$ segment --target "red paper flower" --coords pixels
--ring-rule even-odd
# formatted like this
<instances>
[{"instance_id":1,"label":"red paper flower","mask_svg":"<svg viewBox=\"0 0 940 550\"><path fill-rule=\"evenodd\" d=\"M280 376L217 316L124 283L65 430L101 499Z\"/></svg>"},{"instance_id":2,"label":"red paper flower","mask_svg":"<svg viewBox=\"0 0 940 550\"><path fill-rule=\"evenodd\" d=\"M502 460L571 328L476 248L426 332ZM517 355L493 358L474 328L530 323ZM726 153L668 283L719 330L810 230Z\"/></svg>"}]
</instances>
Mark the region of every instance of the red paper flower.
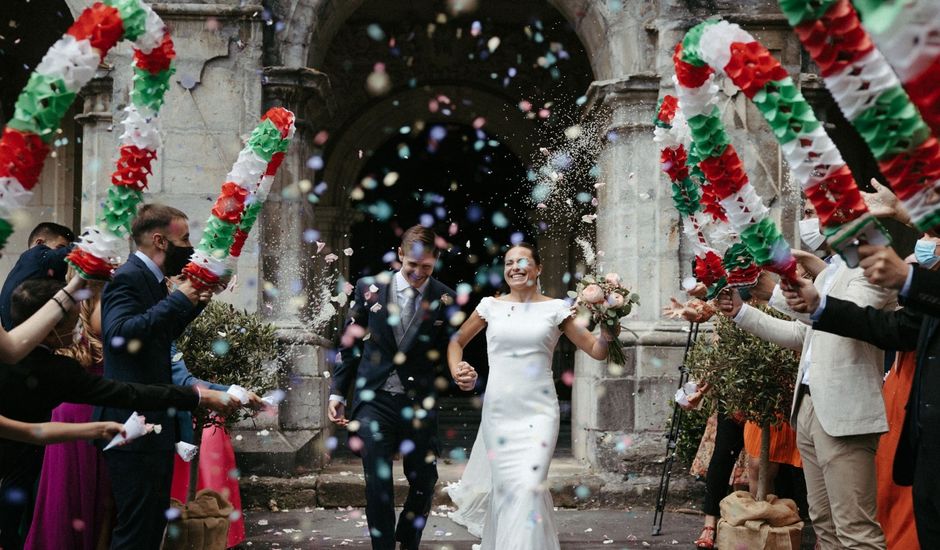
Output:
<instances>
[{"instance_id":1,"label":"red paper flower","mask_svg":"<svg viewBox=\"0 0 940 550\"><path fill-rule=\"evenodd\" d=\"M735 150L733 145L729 144L720 156L707 158L700 161L699 166L706 178L714 189L715 193L722 199L734 194L749 182L742 163Z\"/></svg>"},{"instance_id":2,"label":"red paper flower","mask_svg":"<svg viewBox=\"0 0 940 550\"><path fill-rule=\"evenodd\" d=\"M805 189L806 194L816 209L821 225L825 227L838 226L856 219L867 212L867 207L849 169L846 165L842 165L826 177L821 183Z\"/></svg>"},{"instance_id":3,"label":"red paper flower","mask_svg":"<svg viewBox=\"0 0 940 550\"><path fill-rule=\"evenodd\" d=\"M670 95L665 95L660 105L659 111L657 115L657 119L662 122L670 125L674 119L678 106L678 101L677 97Z\"/></svg>"},{"instance_id":4,"label":"red paper flower","mask_svg":"<svg viewBox=\"0 0 940 550\"><path fill-rule=\"evenodd\" d=\"M282 139L288 136L289 129L294 121L294 116L292 112L286 109L279 107L275 107L270 109L262 116L261 121L270 119L281 132Z\"/></svg>"},{"instance_id":5,"label":"red paper flower","mask_svg":"<svg viewBox=\"0 0 940 550\"><path fill-rule=\"evenodd\" d=\"M918 108L923 118L932 130L935 136L940 135L940 85L938 85L938 75L940 75L940 58L936 58L928 68L912 79L906 82L904 86L911 100Z\"/></svg>"},{"instance_id":6,"label":"red paper flower","mask_svg":"<svg viewBox=\"0 0 940 550\"><path fill-rule=\"evenodd\" d=\"M31 133L26 133L6 127L0 139L0 177L15 177L25 189L29 190L33 188L37 182L43 166L44 161L49 151L49 146L36 135Z\"/></svg>"},{"instance_id":7,"label":"red paper flower","mask_svg":"<svg viewBox=\"0 0 940 550\"><path fill-rule=\"evenodd\" d=\"M676 182L680 182L689 177L689 171L687 165L687 154L682 145L674 149L670 148L664 148L661 153L661 169L667 173L671 181Z\"/></svg>"},{"instance_id":8,"label":"red paper flower","mask_svg":"<svg viewBox=\"0 0 940 550\"><path fill-rule=\"evenodd\" d=\"M819 67L822 77L840 72L872 51L875 47L868 34L862 26L857 13L848 0L838 0L820 19L803 23L793 28L807 51Z\"/></svg>"},{"instance_id":9,"label":"red paper flower","mask_svg":"<svg viewBox=\"0 0 940 550\"><path fill-rule=\"evenodd\" d=\"M72 250L65 259L83 272L87 276L96 279L110 279L112 273L115 268L111 263L88 252L81 248L76 246Z\"/></svg>"},{"instance_id":10,"label":"red paper flower","mask_svg":"<svg viewBox=\"0 0 940 550\"><path fill-rule=\"evenodd\" d=\"M285 153L281 152L278 152L273 154L272 158L267 167L264 175L269 176L275 175L285 157Z\"/></svg>"},{"instance_id":11,"label":"red paper flower","mask_svg":"<svg viewBox=\"0 0 940 550\"><path fill-rule=\"evenodd\" d=\"M211 290L215 288L220 284L220 278L207 269L190 262L184 268L182 272L186 279L192 283L195 288L199 291Z\"/></svg>"},{"instance_id":12,"label":"red paper flower","mask_svg":"<svg viewBox=\"0 0 940 550\"><path fill-rule=\"evenodd\" d=\"M248 192L233 182L226 182L222 187L221 192L211 212L215 217L232 224L237 224L241 218L244 208L244 204L248 196Z\"/></svg>"},{"instance_id":13,"label":"red paper flower","mask_svg":"<svg viewBox=\"0 0 940 550\"><path fill-rule=\"evenodd\" d=\"M722 263L722 258L713 251L708 251L704 257L696 257L694 268L695 278L709 288L716 282L727 275L724 267Z\"/></svg>"},{"instance_id":14,"label":"red paper flower","mask_svg":"<svg viewBox=\"0 0 940 550\"><path fill-rule=\"evenodd\" d=\"M753 286L757 282L762 268L753 263L752 263L744 267L740 267L733 269L728 273L727 280L728 285L732 287L742 287Z\"/></svg>"},{"instance_id":15,"label":"red paper flower","mask_svg":"<svg viewBox=\"0 0 940 550\"><path fill-rule=\"evenodd\" d=\"M734 42L731 46L731 57L724 70L729 77L742 91L746 97L751 98L770 81L782 80L788 76L787 72L762 44L756 41L747 43Z\"/></svg>"},{"instance_id":16,"label":"red paper flower","mask_svg":"<svg viewBox=\"0 0 940 550\"><path fill-rule=\"evenodd\" d=\"M134 50L134 64L138 67L152 74L156 74L169 68L172 61L176 56L174 45L169 33L165 33L161 44L152 50L149 54L145 54L139 50Z\"/></svg>"},{"instance_id":17,"label":"red paper flower","mask_svg":"<svg viewBox=\"0 0 940 550\"><path fill-rule=\"evenodd\" d=\"M142 149L133 145L125 145L120 147L120 156L116 164L116 168L112 175L112 181L113 185L130 187L139 191L144 191L147 187L147 178L151 173L151 162L158 157L156 152L146 149Z\"/></svg>"},{"instance_id":18,"label":"red paper flower","mask_svg":"<svg viewBox=\"0 0 940 550\"><path fill-rule=\"evenodd\" d=\"M792 255L782 264L773 264L764 266L764 269L779 275L785 280L790 281L796 281L798 276L796 270L797 265L795 259Z\"/></svg>"},{"instance_id":19,"label":"red paper flower","mask_svg":"<svg viewBox=\"0 0 940 550\"><path fill-rule=\"evenodd\" d=\"M712 217L713 219L728 222L727 215L720 203L720 198L712 185L708 184L704 184L700 187L702 191L701 202L704 212Z\"/></svg>"},{"instance_id":20,"label":"red paper flower","mask_svg":"<svg viewBox=\"0 0 940 550\"><path fill-rule=\"evenodd\" d=\"M235 233L233 243L230 248L229 252L230 256L236 257L240 256L243 247L248 237L248 233L239 228Z\"/></svg>"},{"instance_id":21,"label":"red paper flower","mask_svg":"<svg viewBox=\"0 0 940 550\"><path fill-rule=\"evenodd\" d=\"M680 85L687 88L698 88L703 84L713 72L712 68L706 65L701 67L697 67L682 60L682 44L677 44L673 58L676 75Z\"/></svg>"},{"instance_id":22,"label":"red paper flower","mask_svg":"<svg viewBox=\"0 0 940 550\"><path fill-rule=\"evenodd\" d=\"M925 186L932 186L934 182L940 180L940 144L934 136L922 143L913 151L904 153L882 160L879 164L879 168L891 184L892 190L901 200L906 200L923 190Z\"/></svg>"},{"instance_id":23,"label":"red paper flower","mask_svg":"<svg viewBox=\"0 0 940 550\"><path fill-rule=\"evenodd\" d=\"M122 37L124 33L123 22L117 9L98 2L94 4L83 12L66 33L80 40L88 39L93 47L99 50L102 58Z\"/></svg>"}]
</instances>

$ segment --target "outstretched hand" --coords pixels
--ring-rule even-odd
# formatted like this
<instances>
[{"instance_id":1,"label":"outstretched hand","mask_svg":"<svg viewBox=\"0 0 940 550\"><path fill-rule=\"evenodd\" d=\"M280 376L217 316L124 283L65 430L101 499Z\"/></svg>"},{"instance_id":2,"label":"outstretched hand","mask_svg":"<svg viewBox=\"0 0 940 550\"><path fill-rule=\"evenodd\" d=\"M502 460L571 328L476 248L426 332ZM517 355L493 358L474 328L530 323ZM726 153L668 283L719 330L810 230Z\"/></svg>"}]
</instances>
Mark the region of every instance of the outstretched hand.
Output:
<instances>
[{"instance_id":1,"label":"outstretched hand","mask_svg":"<svg viewBox=\"0 0 940 550\"><path fill-rule=\"evenodd\" d=\"M894 219L906 225L911 225L911 220L909 214L901 204L897 196L889 189L883 186L873 177L870 183L876 192L869 192L861 191L863 199L872 215L878 218L889 218Z\"/></svg>"},{"instance_id":2,"label":"outstretched hand","mask_svg":"<svg viewBox=\"0 0 940 550\"><path fill-rule=\"evenodd\" d=\"M781 287L784 296L789 307L799 313L807 313L812 314L818 309L820 302L820 296L812 281L798 277L795 281L791 281L786 285Z\"/></svg>"},{"instance_id":3,"label":"outstretched hand","mask_svg":"<svg viewBox=\"0 0 940 550\"><path fill-rule=\"evenodd\" d=\"M686 303L682 303L674 298L670 298L671 303L663 308L663 315L672 319L677 319L681 318L694 323L707 322L717 311L712 302L693 299Z\"/></svg>"}]
</instances>

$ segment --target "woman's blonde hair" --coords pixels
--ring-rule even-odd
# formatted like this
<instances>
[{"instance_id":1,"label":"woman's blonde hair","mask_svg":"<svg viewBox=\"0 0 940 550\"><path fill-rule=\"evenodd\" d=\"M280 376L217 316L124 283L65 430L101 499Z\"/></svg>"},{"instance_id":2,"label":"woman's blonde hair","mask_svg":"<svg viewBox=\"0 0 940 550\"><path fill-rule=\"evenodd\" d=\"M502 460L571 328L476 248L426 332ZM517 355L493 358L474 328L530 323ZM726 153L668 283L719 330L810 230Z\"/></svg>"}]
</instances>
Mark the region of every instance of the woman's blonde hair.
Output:
<instances>
[{"instance_id":1,"label":"woman's blonde hair","mask_svg":"<svg viewBox=\"0 0 940 550\"><path fill-rule=\"evenodd\" d=\"M79 339L68 347L58 350L57 354L73 358L87 370L103 362L103 344L101 335L93 332L91 320L95 310L100 302L104 284L100 281L88 280L85 290L91 294L79 304ZM70 266L67 272L66 281L76 275L74 269Z\"/></svg>"}]
</instances>

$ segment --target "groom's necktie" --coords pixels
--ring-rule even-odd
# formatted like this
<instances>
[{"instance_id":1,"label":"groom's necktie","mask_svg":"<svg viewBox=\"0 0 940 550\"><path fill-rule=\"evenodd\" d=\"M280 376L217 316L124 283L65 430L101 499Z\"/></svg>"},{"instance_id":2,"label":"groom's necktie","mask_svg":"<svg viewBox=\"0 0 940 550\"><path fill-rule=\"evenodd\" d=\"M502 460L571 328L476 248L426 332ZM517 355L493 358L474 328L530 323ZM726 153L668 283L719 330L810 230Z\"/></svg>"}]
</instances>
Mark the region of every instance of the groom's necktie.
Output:
<instances>
[{"instance_id":1,"label":"groom's necktie","mask_svg":"<svg viewBox=\"0 0 940 550\"><path fill-rule=\"evenodd\" d=\"M414 317L415 311L415 304L416 298L419 293L415 288L409 285L403 292L404 298L401 305L400 319L403 336L408 329Z\"/></svg>"}]
</instances>

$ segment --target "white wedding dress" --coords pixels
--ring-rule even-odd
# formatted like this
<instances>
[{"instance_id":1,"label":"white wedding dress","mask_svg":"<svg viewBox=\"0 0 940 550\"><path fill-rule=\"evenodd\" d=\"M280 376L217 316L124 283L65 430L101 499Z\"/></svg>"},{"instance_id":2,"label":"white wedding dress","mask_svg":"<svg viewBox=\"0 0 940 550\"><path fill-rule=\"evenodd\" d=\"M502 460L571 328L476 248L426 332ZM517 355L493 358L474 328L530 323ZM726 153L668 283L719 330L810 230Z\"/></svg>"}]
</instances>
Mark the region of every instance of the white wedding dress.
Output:
<instances>
[{"instance_id":1,"label":"white wedding dress","mask_svg":"<svg viewBox=\"0 0 940 550\"><path fill-rule=\"evenodd\" d=\"M486 332L489 374L483 408L482 423L466 469L460 483L447 489L459 509L451 516L473 533L480 530L479 517L485 508L480 550L551 550L560 548L553 513L553 505L547 484L547 474L558 436L560 414L552 373L552 357L561 332L558 326L572 313L567 303L561 300L519 304L485 297L475 311L487 322Z\"/></svg>"}]
</instances>

